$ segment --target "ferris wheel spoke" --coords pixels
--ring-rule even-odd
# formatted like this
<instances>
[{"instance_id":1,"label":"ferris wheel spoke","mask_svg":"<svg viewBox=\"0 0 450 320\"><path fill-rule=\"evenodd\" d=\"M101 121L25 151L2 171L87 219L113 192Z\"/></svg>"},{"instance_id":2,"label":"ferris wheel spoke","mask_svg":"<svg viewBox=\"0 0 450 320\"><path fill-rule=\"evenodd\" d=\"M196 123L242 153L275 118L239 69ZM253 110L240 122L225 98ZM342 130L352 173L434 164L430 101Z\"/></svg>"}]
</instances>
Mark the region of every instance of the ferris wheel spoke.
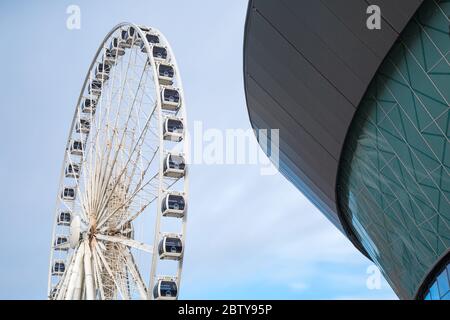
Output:
<instances>
[{"instance_id":1,"label":"ferris wheel spoke","mask_svg":"<svg viewBox=\"0 0 450 320\"><path fill-rule=\"evenodd\" d=\"M111 178L118 155L125 136L126 129L128 125L132 112L134 106L136 101L136 96L128 109L128 115L127 119L125 123L125 128L123 131L115 153L113 159L112 163L110 167L111 168L107 177L106 184L105 182L100 190L104 193L108 185ZM125 89L126 79L126 75L128 74L129 66L129 62L128 64L124 82L120 95L118 99L118 108L115 119L114 124L113 135L111 141L113 143L117 134L117 130L116 129L118 125L118 121L120 112L120 108L122 101L123 97L123 93ZM138 90L140 89L142 80L145 74L146 66L143 70L139 81ZM107 159L107 163L109 162L109 158L111 153L109 152ZM109 166L104 166L105 170L107 170Z\"/></svg>"},{"instance_id":2,"label":"ferris wheel spoke","mask_svg":"<svg viewBox=\"0 0 450 320\"><path fill-rule=\"evenodd\" d=\"M135 174L137 169L138 169L138 160L137 160L133 162L132 168L129 176L126 183L125 184L126 187L125 192L127 193L129 192L129 188L132 182L132 180ZM140 158L141 152L140 150L138 154L137 153L137 158Z\"/></svg>"},{"instance_id":3,"label":"ferris wheel spoke","mask_svg":"<svg viewBox=\"0 0 450 320\"><path fill-rule=\"evenodd\" d=\"M110 106L112 105L113 92L114 84L117 78L116 76L118 72L117 73L117 68L113 68L112 81L110 93L107 98L107 102L101 103L104 102L103 98L104 96L103 93L100 97L100 107L102 107L105 103L107 108L107 112L105 113L107 121L106 124L105 137L107 136L111 126L109 122L110 110L111 110ZM95 148L95 160L96 168L98 163L97 158L100 154L102 158L102 161L99 163L103 163L103 157L104 153ZM116 116L116 125L117 123L118 115L120 111L120 108L118 108ZM120 87L120 91L123 92L125 86L121 85ZM103 127L101 123L98 126L99 130ZM97 174L97 178L100 180L101 176ZM102 145L97 141L96 146ZM115 60L117 60L118 55L116 54ZM123 80L118 79L120 84ZM121 98L119 101L119 107L121 102ZM121 72L119 72L120 78L121 78ZM94 187L99 184L93 184ZM127 71L129 68L129 62L128 64ZM125 75L125 81L127 78ZM112 134L115 134L114 130ZM93 208L96 206L93 204ZM98 139L99 134L96 138ZM120 93L120 97L122 96ZM104 108L100 108L101 110Z\"/></svg>"},{"instance_id":4,"label":"ferris wheel spoke","mask_svg":"<svg viewBox=\"0 0 450 320\"><path fill-rule=\"evenodd\" d=\"M126 224L131 222L137 218L146 208L149 205L158 198L157 189L155 186L155 191L154 193L150 193L150 195L146 195L145 199L146 198L148 202L145 204L140 208L139 208L135 214L131 215L125 220L118 224L118 226L115 230L120 230L121 227ZM174 180L164 185L164 189L169 189L179 180ZM141 188L137 190L138 192L142 190L142 188Z\"/></svg>"},{"instance_id":5,"label":"ferris wheel spoke","mask_svg":"<svg viewBox=\"0 0 450 320\"><path fill-rule=\"evenodd\" d=\"M115 231L121 230L123 227L124 226L130 223L136 219L153 201L157 199L157 196L155 196L147 203L143 205L140 209L138 209L136 213L128 217L120 222L115 229Z\"/></svg>"},{"instance_id":6,"label":"ferris wheel spoke","mask_svg":"<svg viewBox=\"0 0 450 320\"><path fill-rule=\"evenodd\" d=\"M142 161L143 156L133 162L132 171L126 184L126 193L128 193L133 181L132 181L136 173L140 177L136 184L135 190L131 193L133 194L135 193L137 189L141 186L149 168L155 158L157 154L158 148L156 148L153 153L153 154L152 158L148 160L146 165L144 169ZM138 167L141 171L135 172ZM139 165L139 159L141 163Z\"/></svg>"},{"instance_id":7,"label":"ferris wheel spoke","mask_svg":"<svg viewBox=\"0 0 450 320\"><path fill-rule=\"evenodd\" d=\"M100 180L102 178L99 164L104 162L105 152L101 152L97 147L92 147L95 140L95 146L101 146L100 139L106 139L110 129L109 118L111 109L104 107L104 105L108 106L112 105L113 90L116 79L117 68L112 68L112 78L111 89L105 100L104 94L101 95L99 103L97 107L100 114L99 117L99 122L94 136L91 135L91 142L89 167L92 168L89 182L91 195L97 195L97 187ZM93 196L90 203L90 212L94 212L94 207L98 197ZM117 54L114 60L114 64L117 63ZM99 134L104 131L104 135Z\"/></svg>"},{"instance_id":8,"label":"ferris wheel spoke","mask_svg":"<svg viewBox=\"0 0 450 320\"><path fill-rule=\"evenodd\" d=\"M114 193L115 190L119 184L123 180L121 180L124 174L126 173L128 164L130 163L134 152L136 148L134 148L132 152L129 156L125 163L120 170L116 177L110 192L106 193L104 192L99 203L98 210L97 209L98 215L98 219L101 219L102 216L105 208L109 202ZM116 158L114 162L111 166L110 173L106 181L105 185L108 184L112 176L113 176L114 166L116 163L117 159ZM125 185L125 189L127 189L127 186ZM105 189L105 186L103 186L103 189Z\"/></svg>"},{"instance_id":9,"label":"ferris wheel spoke","mask_svg":"<svg viewBox=\"0 0 450 320\"><path fill-rule=\"evenodd\" d=\"M132 163L132 167L131 172L126 183L126 190L127 194L134 178L136 173L140 175L140 179L138 183L138 184L141 183L154 159L159 149L158 147L148 150L154 155L149 159L148 159L143 155L142 150L142 144L136 156L136 157L135 161L131 161ZM131 151L128 156L132 159L132 156ZM136 170L140 169L140 171ZM146 164L143 163L146 162Z\"/></svg>"},{"instance_id":10,"label":"ferris wheel spoke","mask_svg":"<svg viewBox=\"0 0 450 320\"><path fill-rule=\"evenodd\" d=\"M149 198L148 203L144 204L140 209L139 208L135 214L131 215L127 218L119 223L116 228L115 230L117 231L119 230L125 225L132 222L134 220L146 209L148 205L149 205L158 198L158 194L154 194L152 198ZM166 186L165 184L165 189L171 189L169 188L177 182L176 180L169 183Z\"/></svg>"},{"instance_id":11,"label":"ferris wheel spoke","mask_svg":"<svg viewBox=\"0 0 450 320\"><path fill-rule=\"evenodd\" d=\"M150 245L145 243L130 239L122 237L116 236L111 236L100 234L96 236L97 239L116 243L119 243L125 246L137 249L148 253L153 254L153 246Z\"/></svg>"},{"instance_id":12,"label":"ferris wheel spoke","mask_svg":"<svg viewBox=\"0 0 450 320\"><path fill-rule=\"evenodd\" d=\"M127 167L126 166L131 160L131 158L134 153L140 144L140 140L141 142L145 136L146 129L144 129L141 133L138 139L138 141L133 148L131 153L128 158L126 164L121 171L116 180L113 187L111 192L108 194L103 196L103 200L99 209L98 219L102 219L101 218L104 212L104 209L107 204L111 198L112 195ZM145 128L148 128L148 125L151 119L152 113L146 122ZM110 175L107 180L108 182L106 183L110 183L109 182L115 161L111 167ZM150 161L149 163L149 167L150 165L152 161Z\"/></svg>"},{"instance_id":13,"label":"ferris wheel spoke","mask_svg":"<svg viewBox=\"0 0 450 320\"><path fill-rule=\"evenodd\" d=\"M91 174L91 168L87 165L83 165L82 168L85 169L81 173L82 178L82 182L84 187L85 192L80 195L85 198L84 199L84 213L83 211L82 213L82 217L86 219L88 218L86 213L85 212L90 212L91 206L91 197L92 193L88 192L87 193L89 187L88 182L88 178ZM86 149L87 148L83 147L81 159L81 164L86 164L86 157L87 157L86 153ZM88 145L87 144L88 137L87 137L79 139L84 143L84 146ZM93 121L93 115L91 114L89 118L90 118L90 123L94 122ZM78 110L78 114L81 114L81 110Z\"/></svg>"},{"instance_id":14,"label":"ferris wheel spoke","mask_svg":"<svg viewBox=\"0 0 450 320\"><path fill-rule=\"evenodd\" d=\"M144 185L140 186L137 190L135 190L131 196L123 202L123 204L114 210L104 218L98 222L97 228L98 227L99 228L109 219L116 213L124 207L129 205L137 195L137 194L158 177L159 174L155 174L155 176L154 176L147 181ZM155 197L157 197L156 194ZM154 200L153 198L152 201Z\"/></svg>"},{"instance_id":15,"label":"ferris wheel spoke","mask_svg":"<svg viewBox=\"0 0 450 320\"><path fill-rule=\"evenodd\" d=\"M110 278L113 282L115 286L116 289L122 298L124 298L124 294L123 294L121 286L119 285L117 281L116 276L111 269L102 252L102 250L99 245L98 242L95 242L95 249L94 253L98 255L99 259L97 260L100 262L107 272Z\"/></svg>"},{"instance_id":16,"label":"ferris wheel spoke","mask_svg":"<svg viewBox=\"0 0 450 320\"><path fill-rule=\"evenodd\" d=\"M99 221L103 221L98 225L100 226L119 210L126 206L128 206L135 196L148 185L152 183L158 177L158 173L157 173L152 177L143 185L142 184L147 171L156 154L156 152L153 157L149 163L145 171L141 173L141 177L132 193L130 197L124 201L123 205L117 208L104 219ZM99 215L100 219L104 214L104 211L101 211ZM128 186L125 188L128 189Z\"/></svg>"}]
</instances>

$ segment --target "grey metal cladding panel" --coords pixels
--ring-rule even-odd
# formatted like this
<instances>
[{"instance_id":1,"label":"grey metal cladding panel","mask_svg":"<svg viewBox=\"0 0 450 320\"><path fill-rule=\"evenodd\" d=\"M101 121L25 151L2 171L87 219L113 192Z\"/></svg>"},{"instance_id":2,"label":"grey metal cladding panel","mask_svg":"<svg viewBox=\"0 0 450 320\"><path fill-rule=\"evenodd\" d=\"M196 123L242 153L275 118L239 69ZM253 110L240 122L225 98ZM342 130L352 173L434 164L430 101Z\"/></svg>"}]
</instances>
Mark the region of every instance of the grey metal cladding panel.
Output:
<instances>
[{"instance_id":1,"label":"grey metal cladding panel","mask_svg":"<svg viewBox=\"0 0 450 320\"><path fill-rule=\"evenodd\" d=\"M301 126L336 159L338 159L341 146L344 140L346 131L354 112L353 106L341 95L294 49L282 38L273 29L259 14L255 13L252 18L252 33L247 36L247 72L253 75L264 88L275 98L282 108L292 116L295 120Z\"/></svg>"},{"instance_id":2,"label":"grey metal cladding panel","mask_svg":"<svg viewBox=\"0 0 450 320\"><path fill-rule=\"evenodd\" d=\"M334 159L301 127L264 91L264 89L249 76L247 76L247 100L253 112L258 114L270 128L278 128L280 131L280 148L300 169L316 189L321 190L317 194L323 199L327 198L331 208L334 206L335 193L334 189L337 165L337 161Z\"/></svg>"},{"instance_id":3,"label":"grey metal cladding panel","mask_svg":"<svg viewBox=\"0 0 450 320\"><path fill-rule=\"evenodd\" d=\"M251 120L252 128L255 129L270 129L269 125L255 112L251 109L249 109L249 117Z\"/></svg>"},{"instance_id":4,"label":"grey metal cladding panel","mask_svg":"<svg viewBox=\"0 0 450 320\"><path fill-rule=\"evenodd\" d=\"M308 87L302 83L308 79L308 74L315 71L308 71L309 64L294 57L298 55L296 51L283 48L284 44L282 39L273 34L269 25L267 30L259 26L258 31L249 36L248 45L251 51L260 53L247 61L247 70L269 93L287 113L336 159L338 159L341 146L344 140L347 128L346 124L350 121L352 114L350 106L345 118L339 111L340 108L329 108L329 111L324 109ZM273 55L279 53L277 59L273 59ZM258 25L258 20L255 16L255 25ZM345 99L344 103L349 104Z\"/></svg>"},{"instance_id":5,"label":"grey metal cladding panel","mask_svg":"<svg viewBox=\"0 0 450 320\"><path fill-rule=\"evenodd\" d=\"M372 78L376 68L381 61L381 58L375 55L373 51L368 47L346 27L346 25L336 16L320 1L302 0L281 0L280 3L283 3L297 18L302 24L300 28L304 27L306 31L314 34L325 44L326 48L342 62L364 84L368 83ZM365 10L362 10L359 15L364 16ZM365 28L365 23L358 28ZM306 43L302 45L310 45Z\"/></svg>"},{"instance_id":6,"label":"grey metal cladding panel","mask_svg":"<svg viewBox=\"0 0 450 320\"><path fill-rule=\"evenodd\" d=\"M366 27L366 21L368 16L366 12L368 5L365 0L319 0L325 5L347 28L349 33L354 35L382 60L390 49L392 45L397 38L398 34L392 27L387 24L383 25L382 29L374 31L370 30ZM345 1L345 5L343 5L343 1Z\"/></svg>"},{"instance_id":7,"label":"grey metal cladding panel","mask_svg":"<svg viewBox=\"0 0 450 320\"><path fill-rule=\"evenodd\" d=\"M277 84L276 80L271 78L270 70L268 71L264 70L262 66L253 61L249 61L248 64L250 70L250 75L256 79L259 85L263 86L265 90L277 104L277 108L281 109L285 113L290 117L295 125L302 128L311 138L318 145L334 159L337 161L340 151L340 147L341 143L337 142L330 133L324 131L321 124L312 119L310 115L299 107L296 106L294 98L289 95L291 92L285 92L283 87ZM345 130L341 130L340 132L336 131L336 135L338 135L343 141ZM293 131L295 128L287 128L285 129Z\"/></svg>"},{"instance_id":8,"label":"grey metal cladding panel","mask_svg":"<svg viewBox=\"0 0 450 320\"><path fill-rule=\"evenodd\" d=\"M267 0L256 0L254 5L264 18L270 22L283 38L294 46L296 50L308 60L315 69L320 73L340 92L356 107L359 102L360 98L366 87L358 77L353 72L315 33L308 29L301 19L294 14L292 10L279 1ZM325 24L324 28L333 28L335 23L339 23L336 17L330 14L332 21L320 21ZM312 3L319 3L318 1L302 0L298 0L300 6L305 7ZM316 19L320 19L320 12L309 12L305 9L305 14L313 15L319 15Z\"/></svg>"},{"instance_id":9,"label":"grey metal cladding panel","mask_svg":"<svg viewBox=\"0 0 450 320\"><path fill-rule=\"evenodd\" d=\"M291 73L296 74L296 79L298 79L298 88L296 85L295 90L306 89L302 93L309 103L313 102L319 106L327 106L327 114L333 114L333 116L339 117L343 120L349 120L353 115L355 108L324 76L317 72L313 65L306 59L288 42L257 12L253 10L251 18L252 27L246 39L246 55L258 60L265 64L283 64L288 68L292 68ZM333 108L329 111L329 107L338 104L339 108ZM322 112L320 119L326 118L326 114ZM303 103L303 101L298 101L298 103ZM257 51L263 49L263 52Z\"/></svg>"},{"instance_id":10,"label":"grey metal cladding panel","mask_svg":"<svg viewBox=\"0 0 450 320\"><path fill-rule=\"evenodd\" d=\"M381 14L384 19L399 33L400 33L414 14L423 1L424 0L365 0L369 4L374 4L379 6L381 10ZM382 28L386 26L382 24Z\"/></svg>"}]
</instances>

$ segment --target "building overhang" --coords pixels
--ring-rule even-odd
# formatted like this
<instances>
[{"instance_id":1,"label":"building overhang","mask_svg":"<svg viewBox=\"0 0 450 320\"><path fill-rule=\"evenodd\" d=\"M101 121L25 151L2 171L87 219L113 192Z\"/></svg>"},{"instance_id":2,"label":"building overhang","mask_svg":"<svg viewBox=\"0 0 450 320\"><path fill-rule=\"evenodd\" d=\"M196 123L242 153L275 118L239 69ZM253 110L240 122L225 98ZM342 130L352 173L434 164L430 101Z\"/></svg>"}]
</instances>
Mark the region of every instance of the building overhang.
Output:
<instances>
[{"instance_id":1,"label":"building overhang","mask_svg":"<svg viewBox=\"0 0 450 320\"><path fill-rule=\"evenodd\" d=\"M244 41L244 81L249 117L254 129L279 129L280 171L316 205L338 229L342 231L363 254L367 254L340 212L336 188L340 157L348 129L359 104L371 81L392 46L423 0L346 0L343 6L341 0L314 1L310 0L249 0ZM369 30L366 25L367 7L374 4L381 8L382 21L380 30Z\"/></svg>"}]
</instances>

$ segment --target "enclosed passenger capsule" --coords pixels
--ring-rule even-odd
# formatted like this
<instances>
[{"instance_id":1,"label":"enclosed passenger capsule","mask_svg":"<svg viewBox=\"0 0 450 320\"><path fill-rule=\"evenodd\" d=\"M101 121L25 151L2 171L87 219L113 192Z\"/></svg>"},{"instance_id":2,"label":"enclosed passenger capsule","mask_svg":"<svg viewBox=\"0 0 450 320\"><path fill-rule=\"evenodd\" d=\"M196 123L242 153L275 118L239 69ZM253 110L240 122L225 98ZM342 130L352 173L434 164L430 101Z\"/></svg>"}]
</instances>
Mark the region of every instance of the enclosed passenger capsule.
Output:
<instances>
[{"instance_id":1,"label":"enclosed passenger capsule","mask_svg":"<svg viewBox=\"0 0 450 320\"><path fill-rule=\"evenodd\" d=\"M163 216L168 217L172 217L181 218L185 215L186 209L186 203L183 194L176 192L169 192L163 199L161 205L161 211Z\"/></svg>"},{"instance_id":2,"label":"enclosed passenger capsule","mask_svg":"<svg viewBox=\"0 0 450 320\"><path fill-rule=\"evenodd\" d=\"M76 164L69 163L65 170L65 177L68 178L79 178L80 168L80 166Z\"/></svg>"},{"instance_id":3,"label":"enclosed passenger capsule","mask_svg":"<svg viewBox=\"0 0 450 320\"><path fill-rule=\"evenodd\" d=\"M96 66L95 75L96 79L98 80L105 81L109 79L109 74L111 69L111 65L107 63L100 63Z\"/></svg>"},{"instance_id":4,"label":"enclosed passenger capsule","mask_svg":"<svg viewBox=\"0 0 450 320\"><path fill-rule=\"evenodd\" d=\"M164 47L159 46L155 45L152 49L152 53L155 61L160 62L162 62L166 61L167 57L167 49Z\"/></svg>"},{"instance_id":5,"label":"enclosed passenger capsule","mask_svg":"<svg viewBox=\"0 0 450 320\"><path fill-rule=\"evenodd\" d=\"M119 44L121 48L131 48L133 39L130 35L128 31L128 29L122 29L119 36Z\"/></svg>"},{"instance_id":6,"label":"enclosed passenger capsule","mask_svg":"<svg viewBox=\"0 0 450 320\"><path fill-rule=\"evenodd\" d=\"M71 214L70 212L62 211L62 213L61 211L57 217L57 224L60 226L69 226L71 222Z\"/></svg>"},{"instance_id":7,"label":"enclosed passenger capsule","mask_svg":"<svg viewBox=\"0 0 450 320\"><path fill-rule=\"evenodd\" d=\"M184 131L183 121L181 119L173 117L169 117L165 119L164 123L163 132L163 136L164 140L172 141L177 142L181 141L183 139Z\"/></svg>"},{"instance_id":8,"label":"enclosed passenger capsule","mask_svg":"<svg viewBox=\"0 0 450 320\"><path fill-rule=\"evenodd\" d=\"M174 178L180 178L184 176L185 172L185 161L183 156L171 154L169 153L166 157L164 163L164 176Z\"/></svg>"},{"instance_id":9,"label":"enclosed passenger capsule","mask_svg":"<svg viewBox=\"0 0 450 320\"><path fill-rule=\"evenodd\" d=\"M153 35L150 31L148 32L147 32L145 37L148 42L150 45L159 44L160 41L158 36L154 34ZM140 46L141 47L141 51L145 53L146 51L147 53L147 49L145 45L145 42L142 42Z\"/></svg>"},{"instance_id":10,"label":"enclosed passenger capsule","mask_svg":"<svg viewBox=\"0 0 450 320\"><path fill-rule=\"evenodd\" d=\"M173 66L168 64L162 63L160 63L157 67L158 77L160 84L165 85L171 85L173 84L174 74L174 70Z\"/></svg>"},{"instance_id":11,"label":"enclosed passenger capsule","mask_svg":"<svg viewBox=\"0 0 450 320\"><path fill-rule=\"evenodd\" d=\"M84 98L83 102L81 104L81 109L83 113L95 113L95 108L97 104L97 102L95 99L91 98Z\"/></svg>"},{"instance_id":12,"label":"enclosed passenger capsule","mask_svg":"<svg viewBox=\"0 0 450 320\"><path fill-rule=\"evenodd\" d=\"M88 87L88 93L92 95L98 96L101 94L102 88L102 81L94 79L96 80L90 80Z\"/></svg>"},{"instance_id":13,"label":"enclosed passenger capsule","mask_svg":"<svg viewBox=\"0 0 450 320\"><path fill-rule=\"evenodd\" d=\"M131 42L131 45L140 46L142 43L142 39L140 36L139 32L133 27L129 27L127 31L127 37L128 37L127 41Z\"/></svg>"},{"instance_id":14,"label":"enclosed passenger capsule","mask_svg":"<svg viewBox=\"0 0 450 320\"><path fill-rule=\"evenodd\" d=\"M63 260L56 260L53 265L52 268L52 275L57 276L59 276L63 274L65 270L65 264Z\"/></svg>"},{"instance_id":15,"label":"enclosed passenger capsule","mask_svg":"<svg viewBox=\"0 0 450 320\"><path fill-rule=\"evenodd\" d=\"M118 56L119 56L116 51L111 51L110 49L106 49L105 51L104 58L104 62L112 66L116 64Z\"/></svg>"},{"instance_id":16,"label":"enclosed passenger capsule","mask_svg":"<svg viewBox=\"0 0 450 320\"><path fill-rule=\"evenodd\" d=\"M90 130L90 121L86 119L82 118L81 118L79 122L76 123L76 132L81 133L88 134Z\"/></svg>"},{"instance_id":17,"label":"enclosed passenger capsule","mask_svg":"<svg viewBox=\"0 0 450 320\"><path fill-rule=\"evenodd\" d=\"M75 188L71 187L64 187L64 188L61 193L61 199L64 200L68 200L68 201L76 199L75 198Z\"/></svg>"},{"instance_id":18,"label":"enclosed passenger capsule","mask_svg":"<svg viewBox=\"0 0 450 320\"><path fill-rule=\"evenodd\" d=\"M68 243L69 245L69 241L67 236L62 235L58 235L55 240L54 243L54 249L57 250L62 250L67 251L69 248Z\"/></svg>"},{"instance_id":19,"label":"enclosed passenger capsule","mask_svg":"<svg viewBox=\"0 0 450 320\"><path fill-rule=\"evenodd\" d=\"M147 41L152 44L158 44L160 41L158 36L154 34L148 33L147 32L146 37Z\"/></svg>"},{"instance_id":20,"label":"enclosed passenger capsule","mask_svg":"<svg viewBox=\"0 0 450 320\"><path fill-rule=\"evenodd\" d=\"M180 95L178 90L177 89L169 88L163 88L162 91L162 108L166 110L173 111L178 111L180 107L181 103L180 102Z\"/></svg>"},{"instance_id":21,"label":"enclosed passenger capsule","mask_svg":"<svg viewBox=\"0 0 450 320\"><path fill-rule=\"evenodd\" d=\"M180 235L165 235L160 241L158 248L159 255L160 259L171 260L180 260L182 256L183 250L183 245L182 240Z\"/></svg>"},{"instance_id":22,"label":"enclosed passenger capsule","mask_svg":"<svg viewBox=\"0 0 450 320\"><path fill-rule=\"evenodd\" d=\"M122 56L125 54L125 50L124 48L120 46L120 40L117 38L113 38L110 44L109 49L109 53L115 58L119 57L117 56Z\"/></svg>"},{"instance_id":23,"label":"enclosed passenger capsule","mask_svg":"<svg viewBox=\"0 0 450 320\"><path fill-rule=\"evenodd\" d=\"M175 300L177 297L178 291L177 287L177 283L171 279L159 279L155 285L154 289L153 290L154 299L157 300Z\"/></svg>"},{"instance_id":24,"label":"enclosed passenger capsule","mask_svg":"<svg viewBox=\"0 0 450 320\"><path fill-rule=\"evenodd\" d=\"M70 145L70 153L73 155L77 155L79 156L83 154L84 146L82 142L78 140L73 140Z\"/></svg>"}]
</instances>

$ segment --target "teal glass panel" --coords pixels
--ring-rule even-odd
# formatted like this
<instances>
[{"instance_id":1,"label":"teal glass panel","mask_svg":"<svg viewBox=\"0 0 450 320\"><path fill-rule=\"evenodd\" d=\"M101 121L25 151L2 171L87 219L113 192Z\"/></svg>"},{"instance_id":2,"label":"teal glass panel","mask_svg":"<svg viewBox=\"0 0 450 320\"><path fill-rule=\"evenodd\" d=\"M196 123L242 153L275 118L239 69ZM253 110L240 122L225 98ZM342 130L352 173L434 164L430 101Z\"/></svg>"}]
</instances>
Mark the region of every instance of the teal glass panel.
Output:
<instances>
[{"instance_id":1,"label":"teal glass panel","mask_svg":"<svg viewBox=\"0 0 450 320\"><path fill-rule=\"evenodd\" d=\"M450 1L424 1L404 30L375 75L360 104L348 132L340 163L337 191L341 212L372 259L378 265L397 294L402 298L410 299L414 297L426 276L437 261L450 248L450 56ZM448 277L436 282L426 297L430 299L438 299L448 295Z\"/></svg>"}]
</instances>

